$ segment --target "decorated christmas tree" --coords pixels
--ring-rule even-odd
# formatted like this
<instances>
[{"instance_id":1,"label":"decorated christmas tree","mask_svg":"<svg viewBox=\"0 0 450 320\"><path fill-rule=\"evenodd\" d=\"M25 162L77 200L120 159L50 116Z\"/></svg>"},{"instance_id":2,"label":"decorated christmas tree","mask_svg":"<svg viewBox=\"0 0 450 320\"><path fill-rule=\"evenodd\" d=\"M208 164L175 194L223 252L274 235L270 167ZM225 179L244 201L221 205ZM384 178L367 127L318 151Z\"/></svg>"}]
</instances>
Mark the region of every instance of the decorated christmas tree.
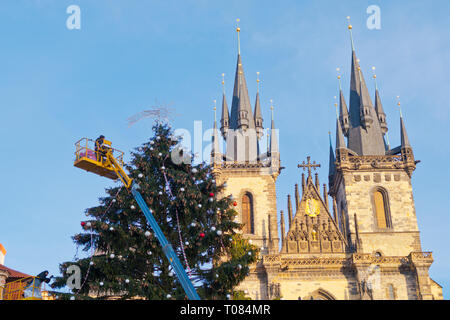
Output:
<instances>
[{"instance_id":1,"label":"decorated christmas tree","mask_svg":"<svg viewBox=\"0 0 450 320\"><path fill-rule=\"evenodd\" d=\"M233 289L249 274L249 265L257 261L258 249L237 233L243 226L235 221L236 212L233 208L236 204L231 195L218 197L224 186L216 185L211 167L203 163L194 165L192 156L185 153L179 146L179 137L174 137L170 125L158 123L153 126L154 137L131 153L131 161L126 167L130 176L139 186L139 190L167 239L172 245L188 275L202 299L224 299L243 296ZM99 199L100 205L86 210L87 219L81 222L82 231L73 237L74 243L88 253L87 257L65 262L60 265L61 276L54 281L53 288L64 288L70 275L69 267L76 264L81 270L80 288L73 288L70 294L57 293L60 299L118 298L125 299L137 298L148 299L187 299L182 286L140 209L129 191L123 187L114 187L106 190L107 195Z\"/></svg>"}]
</instances>

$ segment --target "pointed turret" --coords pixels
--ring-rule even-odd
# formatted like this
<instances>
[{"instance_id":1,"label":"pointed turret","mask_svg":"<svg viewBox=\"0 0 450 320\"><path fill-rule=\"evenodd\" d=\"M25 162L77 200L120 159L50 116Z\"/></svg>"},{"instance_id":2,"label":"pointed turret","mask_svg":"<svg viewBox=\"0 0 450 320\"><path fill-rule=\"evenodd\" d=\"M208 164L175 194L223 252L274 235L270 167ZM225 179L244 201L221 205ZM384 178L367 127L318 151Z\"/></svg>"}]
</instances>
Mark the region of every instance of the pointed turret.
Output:
<instances>
[{"instance_id":1,"label":"pointed turret","mask_svg":"<svg viewBox=\"0 0 450 320\"><path fill-rule=\"evenodd\" d=\"M223 89L222 108L221 126L220 130L222 135L225 140L226 138L229 127L229 113L225 92L225 83L224 78L225 74L222 74L222 85Z\"/></svg>"},{"instance_id":2,"label":"pointed turret","mask_svg":"<svg viewBox=\"0 0 450 320\"><path fill-rule=\"evenodd\" d=\"M251 108L246 81L242 64L241 56L242 55L238 54L235 79L231 112L230 128L235 130L237 129L241 129L245 130L250 129L255 129L254 117Z\"/></svg>"},{"instance_id":3,"label":"pointed turret","mask_svg":"<svg viewBox=\"0 0 450 320\"><path fill-rule=\"evenodd\" d=\"M382 132L379 121L373 121L378 119L375 109L372 104L368 90L355 51L351 32L352 26L348 26L350 32L352 43L352 63L351 72L350 95L350 105L349 109L350 125L348 133L348 148L360 155L385 155L385 146Z\"/></svg>"},{"instance_id":4,"label":"pointed turret","mask_svg":"<svg viewBox=\"0 0 450 320\"><path fill-rule=\"evenodd\" d=\"M329 131L329 142L330 146L329 155L329 176L328 174L329 181L329 185L330 189L331 189L333 185L336 172L336 167L335 162L336 160L334 152L332 145L331 138L331 134Z\"/></svg>"},{"instance_id":5,"label":"pointed turret","mask_svg":"<svg viewBox=\"0 0 450 320\"><path fill-rule=\"evenodd\" d=\"M400 150L405 167L406 171L411 178L411 176L416 167L416 163L421 162L419 161L415 161L413 150L408 137L404 121L401 110L400 108L400 125L401 141ZM400 107L400 102L398 102L398 106Z\"/></svg>"},{"instance_id":6,"label":"pointed turret","mask_svg":"<svg viewBox=\"0 0 450 320\"><path fill-rule=\"evenodd\" d=\"M285 226L284 215L283 210L281 210L280 215L280 225L281 237L282 243L281 250L283 253L283 250L285 246Z\"/></svg>"},{"instance_id":7,"label":"pointed turret","mask_svg":"<svg viewBox=\"0 0 450 320\"><path fill-rule=\"evenodd\" d=\"M254 116L255 125L256 129L256 133L259 140L263 135L264 133L263 123L263 120L260 103L259 92L259 82L260 84L259 76L259 72L257 72L257 91L255 103Z\"/></svg>"},{"instance_id":8,"label":"pointed turret","mask_svg":"<svg viewBox=\"0 0 450 320\"><path fill-rule=\"evenodd\" d=\"M274 115L273 110L274 108L272 104L271 107L272 117L271 124L271 128L270 149L272 171L278 171L280 163L280 158L278 144L277 130L275 129L274 120ZM273 102L272 99L271 102Z\"/></svg>"},{"instance_id":9,"label":"pointed turret","mask_svg":"<svg viewBox=\"0 0 450 320\"><path fill-rule=\"evenodd\" d=\"M336 123L336 157L340 149L342 149L346 148L345 139L342 130L341 125L339 120L337 118Z\"/></svg>"},{"instance_id":10,"label":"pointed turret","mask_svg":"<svg viewBox=\"0 0 450 320\"><path fill-rule=\"evenodd\" d=\"M380 127L383 134L387 134L388 128L386 120L386 115L384 112L377 84L376 78L376 74L374 73L373 77L375 84L375 108ZM373 70L375 70L375 67L372 67Z\"/></svg>"},{"instance_id":11,"label":"pointed turret","mask_svg":"<svg viewBox=\"0 0 450 320\"><path fill-rule=\"evenodd\" d=\"M323 184L323 196L324 202L328 211L329 211L329 206L328 195L327 188L326 184Z\"/></svg>"},{"instance_id":12,"label":"pointed turret","mask_svg":"<svg viewBox=\"0 0 450 320\"><path fill-rule=\"evenodd\" d=\"M228 162L255 163L259 160L258 140L255 128L255 121L251 107L240 51L240 44L239 40L240 28L237 26L238 44L238 53L236 70L231 111L229 125L229 130L227 138L227 146L226 157Z\"/></svg>"},{"instance_id":13,"label":"pointed turret","mask_svg":"<svg viewBox=\"0 0 450 320\"><path fill-rule=\"evenodd\" d=\"M303 172L302 175L302 197L305 191L306 185L305 176Z\"/></svg>"},{"instance_id":14,"label":"pointed turret","mask_svg":"<svg viewBox=\"0 0 450 320\"><path fill-rule=\"evenodd\" d=\"M212 164L214 165L218 165L222 162L222 158L223 158L220 150L219 139L219 135L217 127L216 112L216 106L214 106L214 125L212 139L211 160ZM214 100L214 104L216 104L216 100Z\"/></svg>"},{"instance_id":15,"label":"pointed turret","mask_svg":"<svg viewBox=\"0 0 450 320\"><path fill-rule=\"evenodd\" d=\"M272 233L272 214L270 211L268 214L268 243L269 241L268 245L268 249L269 253L272 253L274 248L273 245L274 241L273 240L274 235ZM277 250L279 249L277 248L276 248ZM276 224L276 219L275 222ZM276 215L276 212L275 213Z\"/></svg>"},{"instance_id":16,"label":"pointed turret","mask_svg":"<svg viewBox=\"0 0 450 320\"><path fill-rule=\"evenodd\" d=\"M384 112L382 105L381 100L378 89L376 89L375 94L375 108L382 133L385 134L387 133L388 129L387 123L386 120L386 115Z\"/></svg>"},{"instance_id":17,"label":"pointed turret","mask_svg":"<svg viewBox=\"0 0 450 320\"><path fill-rule=\"evenodd\" d=\"M362 71L358 65L358 72L360 79L359 83L360 87L360 104L359 108L361 125L367 130L372 126L374 120L373 113L373 107L368 90L363 79Z\"/></svg>"},{"instance_id":18,"label":"pointed turret","mask_svg":"<svg viewBox=\"0 0 450 320\"><path fill-rule=\"evenodd\" d=\"M411 148L405 125L402 114L401 116L400 114L400 121L401 139L401 148Z\"/></svg>"},{"instance_id":19,"label":"pointed turret","mask_svg":"<svg viewBox=\"0 0 450 320\"><path fill-rule=\"evenodd\" d=\"M298 184L295 184L295 208L296 212L295 210L296 213L299 207L300 199L299 195Z\"/></svg>"},{"instance_id":20,"label":"pointed turret","mask_svg":"<svg viewBox=\"0 0 450 320\"><path fill-rule=\"evenodd\" d=\"M338 75L339 87L339 120L340 120L344 135L346 136L348 135L348 131L350 127L350 121L346 102L342 91L341 81L341 77L342 76ZM337 70L340 71L339 67Z\"/></svg>"},{"instance_id":21,"label":"pointed turret","mask_svg":"<svg viewBox=\"0 0 450 320\"><path fill-rule=\"evenodd\" d=\"M292 209L291 198L289 194L287 197L288 216L289 226L290 229L292 226L293 218Z\"/></svg>"}]
</instances>

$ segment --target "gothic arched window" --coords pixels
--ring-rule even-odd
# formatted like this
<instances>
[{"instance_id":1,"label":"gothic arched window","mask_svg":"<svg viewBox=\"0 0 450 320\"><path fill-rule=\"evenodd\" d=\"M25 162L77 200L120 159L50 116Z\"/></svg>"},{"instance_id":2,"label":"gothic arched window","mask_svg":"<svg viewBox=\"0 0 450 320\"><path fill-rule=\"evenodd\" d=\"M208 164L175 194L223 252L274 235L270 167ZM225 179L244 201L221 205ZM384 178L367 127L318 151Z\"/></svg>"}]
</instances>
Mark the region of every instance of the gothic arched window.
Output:
<instances>
[{"instance_id":1,"label":"gothic arched window","mask_svg":"<svg viewBox=\"0 0 450 320\"><path fill-rule=\"evenodd\" d=\"M387 192L383 189L379 188L374 191L373 197L374 201L374 206L377 224L378 228L383 229L389 228L391 227L389 210L388 197Z\"/></svg>"},{"instance_id":2,"label":"gothic arched window","mask_svg":"<svg viewBox=\"0 0 450 320\"><path fill-rule=\"evenodd\" d=\"M252 195L249 193L245 193L242 198L242 223L244 224L243 233L254 233L254 225L253 200Z\"/></svg>"}]
</instances>

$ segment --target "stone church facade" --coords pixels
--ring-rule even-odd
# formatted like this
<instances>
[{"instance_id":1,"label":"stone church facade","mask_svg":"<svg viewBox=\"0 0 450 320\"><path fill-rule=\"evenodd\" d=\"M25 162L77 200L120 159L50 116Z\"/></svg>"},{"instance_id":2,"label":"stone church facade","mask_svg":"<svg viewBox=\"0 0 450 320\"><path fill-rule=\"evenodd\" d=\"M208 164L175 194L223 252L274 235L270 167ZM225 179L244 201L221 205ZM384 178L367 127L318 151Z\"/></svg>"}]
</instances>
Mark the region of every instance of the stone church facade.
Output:
<instances>
[{"instance_id":1,"label":"stone church facade","mask_svg":"<svg viewBox=\"0 0 450 320\"><path fill-rule=\"evenodd\" d=\"M353 45L352 38L352 62L349 107L340 88L339 115L336 120L336 144L334 150L330 142L330 155L328 185L320 186L318 174L313 172L318 165L308 157L299 167L303 168L301 191L296 184L293 202L288 195L287 222L282 210L278 219L276 199L276 180L282 170L272 107L270 141L265 152L261 150L259 140L264 132L258 89L253 109L250 102L240 51L238 55L232 102L230 113L224 91L220 124L220 132L215 120L211 158L217 183L225 183L224 195L232 194L237 203L238 219L244 225L243 234L262 250L260 259L251 269L249 276L239 286L251 299L336 299L341 300L382 299L442 299L442 287L430 278L429 269L433 261L432 253L422 248L414 203L411 179L417 163L407 133L404 120L400 115L401 145L391 149L386 135L388 127L377 87L373 106ZM226 140L226 150L222 152L219 145L219 133Z\"/></svg>"}]
</instances>

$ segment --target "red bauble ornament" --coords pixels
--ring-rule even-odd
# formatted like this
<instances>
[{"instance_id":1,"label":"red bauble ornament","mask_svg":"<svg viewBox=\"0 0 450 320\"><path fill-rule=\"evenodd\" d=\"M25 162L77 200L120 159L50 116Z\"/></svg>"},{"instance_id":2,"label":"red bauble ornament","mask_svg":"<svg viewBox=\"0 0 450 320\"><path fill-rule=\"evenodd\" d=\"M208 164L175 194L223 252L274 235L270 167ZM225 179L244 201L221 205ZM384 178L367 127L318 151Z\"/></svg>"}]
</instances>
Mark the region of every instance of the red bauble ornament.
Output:
<instances>
[{"instance_id":1,"label":"red bauble ornament","mask_svg":"<svg viewBox=\"0 0 450 320\"><path fill-rule=\"evenodd\" d=\"M86 224L87 223L83 221L82 223L81 221L81 225L83 228Z\"/></svg>"},{"instance_id":2,"label":"red bauble ornament","mask_svg":"<svg viewBox=\"0 0 450 320\"><path fill-rule=\"evenodd\" d=\"M209 195L210 197L214 197L214 193L209 193Z\"/></svg>"},{"instance_id":3,"label":"red bauble ornament","mask_svg":"<svg viewBox=\"0 0 450 320\"><path fill-rule=\"evenodd\" d=\"M202 238L206 237L205 236L205 233L201 233L198 235Z\"/></svg>"},{"instance_id":4,"label":"red bauble ornament","mask_svg":"<svg viewBox=\"0 0 450 320\"><path fill-rule=\"evenodd\" d=\"M235 202L237 201L233 202L233 206L237 206L237 202Z\"/></svg>"}]
</instances>

